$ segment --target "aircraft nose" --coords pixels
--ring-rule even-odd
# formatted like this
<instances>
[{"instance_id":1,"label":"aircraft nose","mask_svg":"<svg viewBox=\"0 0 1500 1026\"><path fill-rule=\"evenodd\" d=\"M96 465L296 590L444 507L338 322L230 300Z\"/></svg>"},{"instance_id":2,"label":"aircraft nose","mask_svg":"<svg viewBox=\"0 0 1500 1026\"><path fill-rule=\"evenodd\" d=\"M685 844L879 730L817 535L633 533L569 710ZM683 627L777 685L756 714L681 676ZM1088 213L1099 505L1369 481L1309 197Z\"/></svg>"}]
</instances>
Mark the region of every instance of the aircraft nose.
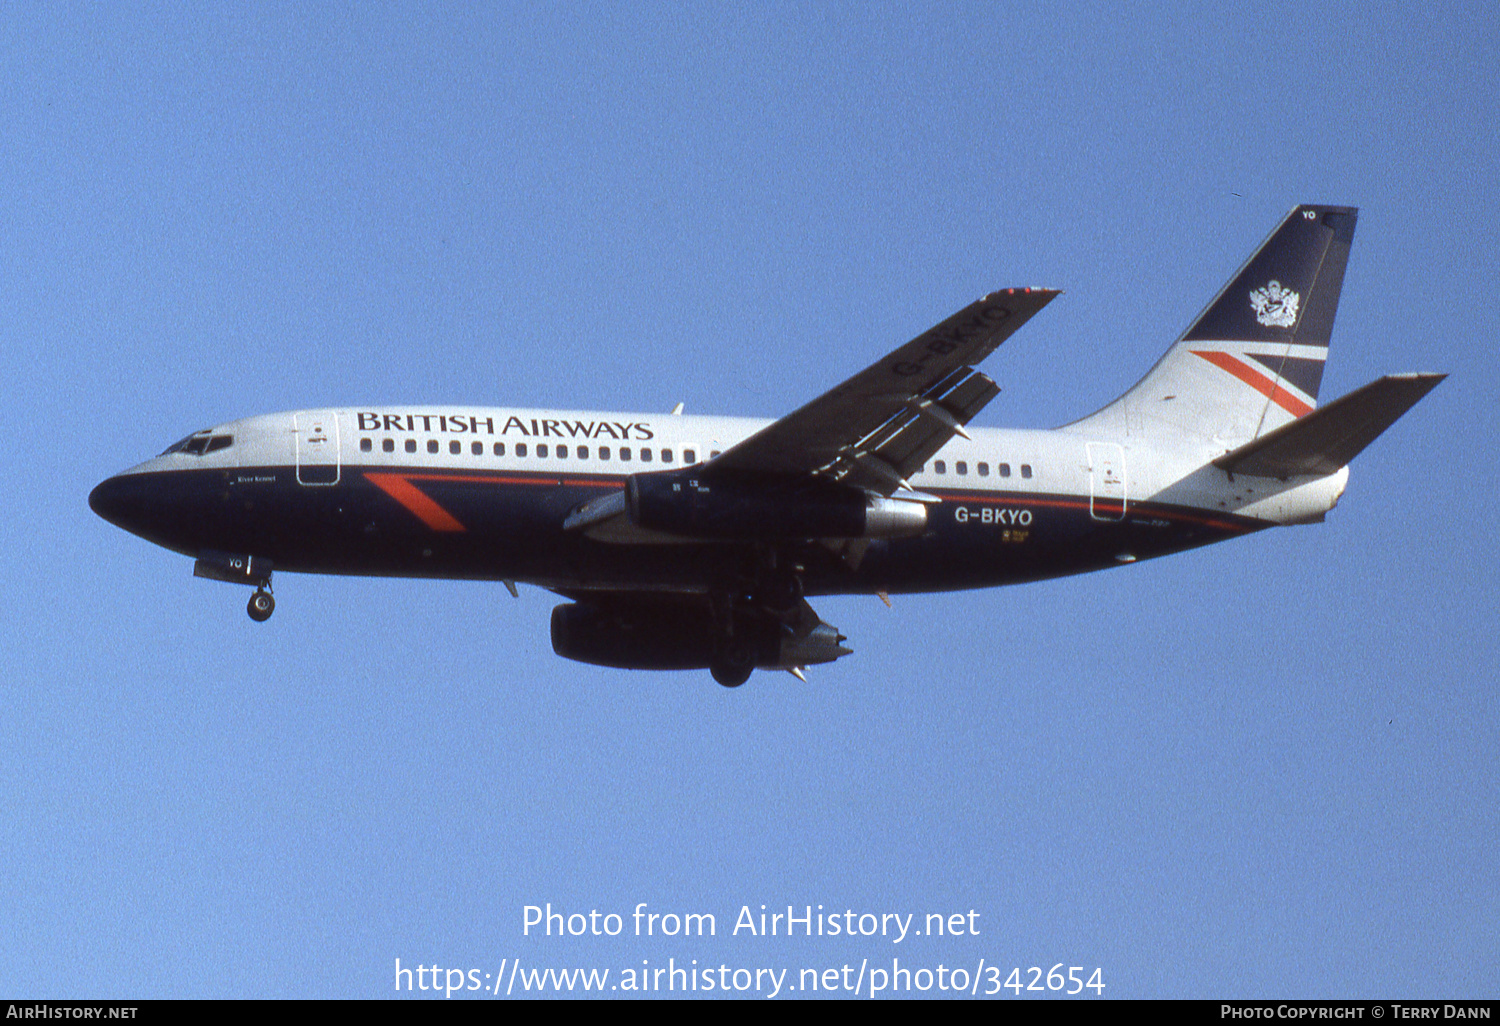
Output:
<instances>
[{"instance_id":1,"label":"aircraft nose","mask_svg":"<svg viewBox=\"0 0 1500 1026\"><path fill-rule=\"evenodd\" d=\"M195 520L195 515L201 512L189 502L179 483L161 480L159 475L126 472L107 479L94 488L89 496L89 507L106 521L129 532L170 547L171 540Z\"/></svg>"},{"instance_id":2,"label":"aircraft nose","mask_svg":"<svg viewBox=\"0 0 1500 1026\"><path fill-rule=\"evenodd\" d=\"M119 475L105 480L92 490L88 500L90 508L98 515L112 524L131 531L141 521L144 510L139 487L130 479L136 475Z\"/></svg>"},{"instance_id":3,"label":"aircraft nose","mask_svg":"<svg viewBox=\"0 0 1500 1026\"><path fill-rule=\"evenodd\" d=\"M203 480L179 473L128 471L103 481L89 494L89 506L104 520L133 534L176 551L190 551L205 547L206 534L222 527L218 515L222 500L221 493Z\"/></svg>"}]
</instances>

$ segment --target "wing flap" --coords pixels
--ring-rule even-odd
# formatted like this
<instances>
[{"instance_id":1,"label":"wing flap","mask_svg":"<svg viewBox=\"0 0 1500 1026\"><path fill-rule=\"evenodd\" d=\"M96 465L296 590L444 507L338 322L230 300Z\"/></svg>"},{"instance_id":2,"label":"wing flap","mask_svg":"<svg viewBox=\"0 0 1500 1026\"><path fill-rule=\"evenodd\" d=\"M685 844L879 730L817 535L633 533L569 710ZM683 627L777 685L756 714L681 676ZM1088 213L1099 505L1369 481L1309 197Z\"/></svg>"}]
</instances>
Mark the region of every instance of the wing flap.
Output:
<instances>
[{"instance_id":1,"label":"wing flap","mask_svg":"<svg viewBox=\"0 0 1500 1026\"><path fill-rule=\"evenodd\" d=\"M1323 476L1337 472L1445 378L1446 374L1404 374L1385 376L1341 398L1213 460L1214 464L1229 472L1281 478L1304 475Z\"/></svg>"},{"instance_id":2,"label":"wing flap","mask_svg":"<svg viewBox=\"0 0 1500 1026\"><path fill-rule=\"evenodd\" d=\"M865 437L844 448L827 472L834 478L856 486L889 495L893 490L910 487L906 480L956 434L963 433L963 426L1000 392L999 386L984 374L967 366L956 370L926 392L914 397L904 397L897 413Z\"/></svg>"},{"instance_id":3,"label":"wing flap","mask_svg":"<svg viewBox=\"0 0 1500 1026\"><path fill-rule=\"evenodd\" d=\"M970 305L840 385L723 453L708 466L713 470L770 472L791 475L838 473L888 495L927 457L912 460L917 452L935 452L999 390L991 380L971 369L1059 293L1055 290L1014 289L993 293ZM884 461L890 472L854 467L879 468L874 459Z\"/></svg>"}]
</instances>

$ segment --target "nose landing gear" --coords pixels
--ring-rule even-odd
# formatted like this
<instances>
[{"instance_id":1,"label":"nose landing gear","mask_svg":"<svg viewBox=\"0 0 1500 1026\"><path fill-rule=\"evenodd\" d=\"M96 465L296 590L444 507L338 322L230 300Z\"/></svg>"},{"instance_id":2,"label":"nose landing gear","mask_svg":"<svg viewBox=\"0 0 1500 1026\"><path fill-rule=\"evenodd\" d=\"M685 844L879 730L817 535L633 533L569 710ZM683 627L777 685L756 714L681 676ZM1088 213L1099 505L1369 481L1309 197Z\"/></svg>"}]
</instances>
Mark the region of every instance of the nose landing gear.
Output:
<instances>
[{"instance_id":1,"label":"nose landing gear","mask_svg":"<svg viewBox=\"0 0 1500 1026\"><path fill-rule=\"evenodd\" d=\"M250 618L257 622L264 622L271 616L275 608L275 601L273 595L263 587L259 587L249 600L247 607L247 612Z\"/></svg>"},{"instance_id":2,"label":"nose landing gear","mask_svg":"<svg viewBox=\"0 0 1500 1026\"><path fill-rule=\"evenodd\" d=\"M275 601L270 592L273 564L268 558L203 549L194 565L194 576L231 583L254 585L256 589L247 606L247 613L255 622L264 622L274 613Z\"/></svg>"}]
</instances>

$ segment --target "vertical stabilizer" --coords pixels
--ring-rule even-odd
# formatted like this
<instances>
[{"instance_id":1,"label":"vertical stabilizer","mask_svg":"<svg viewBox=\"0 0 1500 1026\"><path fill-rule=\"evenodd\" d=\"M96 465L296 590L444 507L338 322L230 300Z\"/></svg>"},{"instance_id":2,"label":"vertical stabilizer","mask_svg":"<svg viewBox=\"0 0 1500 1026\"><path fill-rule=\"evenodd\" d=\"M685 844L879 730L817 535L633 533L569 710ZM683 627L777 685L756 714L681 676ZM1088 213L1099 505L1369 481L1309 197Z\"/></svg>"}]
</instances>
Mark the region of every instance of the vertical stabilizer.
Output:
<instances>
[{"instance_id":1,"label":"vertical stabilizer","mask_svg":"<svg viewBox=\"0 0 1500 1026\"><path fill-rule=\"evenodd\" d=\"M1314 410L1357 218L1356 208L1304 204L1293 209L1143 380L1113 404L1070 427L1097 433L1146 437L1181 436L1236 447Z\"/></svg>"}]
</instances>

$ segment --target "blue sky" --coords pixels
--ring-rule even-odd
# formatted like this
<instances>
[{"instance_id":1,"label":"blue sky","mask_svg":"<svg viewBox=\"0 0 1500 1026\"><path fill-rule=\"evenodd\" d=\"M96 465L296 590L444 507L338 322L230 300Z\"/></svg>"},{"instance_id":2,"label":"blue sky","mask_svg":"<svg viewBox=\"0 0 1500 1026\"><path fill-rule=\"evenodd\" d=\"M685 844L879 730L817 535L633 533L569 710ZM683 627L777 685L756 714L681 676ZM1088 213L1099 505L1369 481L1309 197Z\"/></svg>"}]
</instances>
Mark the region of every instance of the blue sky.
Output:
<instances>
[{"instance_id":1,"label":"blue sky","mask_svg":"<svg viewBox=\"0 0 1500 1026\"><path fill-rule=\"evenodd\" d=\"M0 720L0 991L24 996L386 996L401 965L627 968L683 961L792 970L858 965L1100 967L1106 996L1493 996L1500 982L1495 574L1496 312L1496 20L1480 4L1163 6L1143 16L1109 5L566 6L197 6L185 13L21 5L0 20L0 332L6 356L0 614L5 708ZM1004 388L981 424L1046 428L1091 412L1137 379L1294 203L1355 204L1362 209L1323 393L1338 396L1388 371L1444 370L1453 376L1354 463L1348 494L1324 525L1278 530L1127 569L1006 590L817 603L857 652L804 683L765 672L731 693L699 674L624 673L568 663L550 653L548 592L478 584L279 576L277 616L261 627L243 615L244 590L192 578L190 562L110 527L86 508L89 488L197 428L258 412L331 405L453 403L782 415L993 288L1031 284L1067 290L984 365ZM760 905L877 913L979 913L980 936L793 940L730 935L737 912ZM715 913L716 938L525 938L524 906Z\"/></svg>"}]
</instances>

